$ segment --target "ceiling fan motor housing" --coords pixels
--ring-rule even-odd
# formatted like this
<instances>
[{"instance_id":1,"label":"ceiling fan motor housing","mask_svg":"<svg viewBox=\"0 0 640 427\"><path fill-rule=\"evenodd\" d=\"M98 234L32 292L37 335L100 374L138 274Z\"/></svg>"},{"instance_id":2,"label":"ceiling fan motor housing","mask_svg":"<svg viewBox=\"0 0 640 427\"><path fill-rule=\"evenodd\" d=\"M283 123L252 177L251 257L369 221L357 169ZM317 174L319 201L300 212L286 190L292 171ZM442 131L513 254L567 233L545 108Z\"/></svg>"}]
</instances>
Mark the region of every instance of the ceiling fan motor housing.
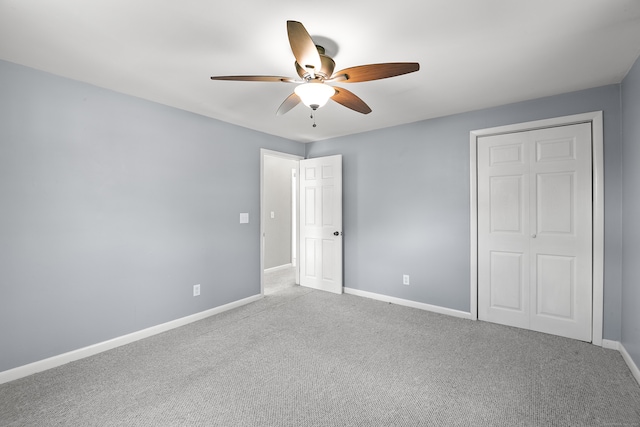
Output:
<instances>
[{"instance_id":1,"label":"ceiling fan motor housing","mask_svg":"<svg viewBox=\"0 0 640 427\"><path fill-rule=\"evenodd\" d=\"M335 63L333 59L328 56L321 54L320 56L322 65L321 69L319 73L316 73L321 75L323 79L328 79L332 76L335 67Z\"/></svg>"},{"instance_id":2,"label":"ceiling fan motor housing","mask_svg":"<svg viewBox=\"0 0 640 427\"><path fill-rule=\"evenodd\" d=\"M295 61L295 67L297 72L299 76L305 80L317 79L324 80L329 79L332 75L335 68L335 64L334 60L330 57L324 54L325 50L322 46L316 45L320 58L321 62L321 66L320 70L313 70L313 75L309 72L309 68L314 68L308 65L304 67L299 64Z\"/></svg>"}]
</instances>

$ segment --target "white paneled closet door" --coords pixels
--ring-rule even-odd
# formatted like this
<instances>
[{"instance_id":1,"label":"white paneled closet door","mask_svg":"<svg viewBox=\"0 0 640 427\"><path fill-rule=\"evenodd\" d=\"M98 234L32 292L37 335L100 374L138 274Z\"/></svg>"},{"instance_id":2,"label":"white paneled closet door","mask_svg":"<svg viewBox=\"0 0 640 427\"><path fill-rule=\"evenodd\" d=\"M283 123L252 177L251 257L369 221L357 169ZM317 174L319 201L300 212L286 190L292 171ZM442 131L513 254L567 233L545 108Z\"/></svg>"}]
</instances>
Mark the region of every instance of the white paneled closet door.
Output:
<instances>
[{"instance_id":1,"label":"white paneled closet door","mask_svg":"<svg viewBox=\"0 0 640 427\"><path fill-rule=\"evenodd\" d=\"M509 134L482 137L478 138L478 312L479 319L587 341L592 340L592 147L591 124L585 123Z\"/></svg>"}]
</instances>

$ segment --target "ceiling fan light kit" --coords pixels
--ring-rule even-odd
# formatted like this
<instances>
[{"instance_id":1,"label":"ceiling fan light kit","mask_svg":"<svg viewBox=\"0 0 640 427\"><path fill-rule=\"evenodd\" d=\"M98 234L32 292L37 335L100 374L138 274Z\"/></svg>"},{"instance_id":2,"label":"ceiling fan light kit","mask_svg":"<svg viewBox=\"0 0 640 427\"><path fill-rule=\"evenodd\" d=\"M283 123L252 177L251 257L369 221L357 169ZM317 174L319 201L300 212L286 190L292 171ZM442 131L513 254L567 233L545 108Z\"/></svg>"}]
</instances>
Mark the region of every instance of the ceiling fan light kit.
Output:
<instances>
[{"instance_id":1,"label":"ceiling fan light kit","mask_svg":"<svg viewBox=\"0 0 640 427\"><path fill-rule=\"evenodd\" d=\"M295 58L295 66L297 74L302 80L279 76L212 76L211 80L252 81L294 83L298 84L293 93L288 96L278 109L276 115L283 115L301 102L308 107L315 111L325 105L330 99L350 109L363 114L369 114L372 110L364 101L348 90L327 84L331 82L353 83L384 79L414 72L419 70L419 63L388 63L372 64L353 67L334 72L335 64L334 60L325 54L325 48L316 45L302 24L296 21L287 21L287 28L290 45Z\"/></svg>"},{"instance_id":2,"label":"ceiling fan light kit","mask_svg":"<svg viewBox=\"0 0 640 427\"><path fill-rule=\"evenodd\" d=\"M301 99L302 103L313 110L323 107L336 92L334 88L321 82L312 80L312 81L298 85L293 92Z\"/></svg>"}]
</instances>

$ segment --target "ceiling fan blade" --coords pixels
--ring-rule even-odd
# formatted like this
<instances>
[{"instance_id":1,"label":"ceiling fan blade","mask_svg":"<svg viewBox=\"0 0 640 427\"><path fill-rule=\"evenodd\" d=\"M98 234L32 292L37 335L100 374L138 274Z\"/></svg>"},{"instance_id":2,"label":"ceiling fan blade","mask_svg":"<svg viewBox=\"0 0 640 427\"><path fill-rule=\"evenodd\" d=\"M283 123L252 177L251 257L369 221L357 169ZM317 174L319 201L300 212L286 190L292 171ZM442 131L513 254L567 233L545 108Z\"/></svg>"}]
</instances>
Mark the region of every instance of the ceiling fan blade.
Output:
<instances>
[{"instance_id":1,"label":"ceiling fan blade","mask_svg":"<svg viewBox=\"0 0 640 427\"><path fill-rule=\"evenodd\" d=\"M290 45L297 62L302 68L311 69L315 72L315 70L321 70L322 66L321 59L314 42L313 41L303 25L299 22L295 21L287 21L287 28Z\"/></svg>"},{"instance_id":2,"label":"ceiling fan blade","mask_svg":"<svg viewBox=\"0 0 640 427\"><path fill-rule=\"evenodd\" d=\"M212 76L211 79L214 80L220 80L243 81L247 81L270 82L296 82L295 80L289 77L277 76L265 76L247 75L245 76Z\"/></svg>"},{"instance_id":3,"label":"ceiling fan blade","mask_svg":"<svg viewBox=\"0 0 640 427\"><path fill-rule=\"evenodd\" d=\"M350 83L363 82L393 77L418 71L420 68L419 63L383 63L379 64L373 64L351 67L335 72L330 81L338 81Z\"/></svg>"},{"instance_id":4,"label":"ceiling fan blade","mask_svg":"<svg viewBox=\"0 0 640 427\"><path fill-rule=\"evenodd\" d=\"M276 115L280 116L288 112L289 111L301 102L301 100L297 94L293 93L287 97L277 110Z\"/></svg>"},{"instance_id":5,"label":"ceiling fan blade","mask_svg":"<svg viewBox=\"0 0 640 427\"><path fill-rule=\"evenodd\" d=\"M337 87L334 88L336 92L331 98L331 99L348 108L363 114L367 114L372 111L370 107L361 99L357 96L351 92L345 89Z\"/></svg>"}]
</instances>

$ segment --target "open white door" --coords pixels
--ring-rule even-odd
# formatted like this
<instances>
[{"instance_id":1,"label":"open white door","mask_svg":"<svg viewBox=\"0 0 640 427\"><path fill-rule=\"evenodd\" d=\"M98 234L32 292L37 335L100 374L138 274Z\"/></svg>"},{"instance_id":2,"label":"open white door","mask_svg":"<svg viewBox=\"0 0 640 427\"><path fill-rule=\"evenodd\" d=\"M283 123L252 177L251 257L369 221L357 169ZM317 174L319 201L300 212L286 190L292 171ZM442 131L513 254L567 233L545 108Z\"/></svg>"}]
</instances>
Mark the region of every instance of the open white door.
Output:
<instances>
[{"instance_id":1,"label":"open white door","mask_svg":"<svg viewBox=\"0 0 640 427\"><path fill-rule=\"evenodd\" d=\"M304 160L300 160L300 201L300 285L308 287L340 294L343 292L342 272L342 155L324 157Z\"/></svg>"}]
</instances>

